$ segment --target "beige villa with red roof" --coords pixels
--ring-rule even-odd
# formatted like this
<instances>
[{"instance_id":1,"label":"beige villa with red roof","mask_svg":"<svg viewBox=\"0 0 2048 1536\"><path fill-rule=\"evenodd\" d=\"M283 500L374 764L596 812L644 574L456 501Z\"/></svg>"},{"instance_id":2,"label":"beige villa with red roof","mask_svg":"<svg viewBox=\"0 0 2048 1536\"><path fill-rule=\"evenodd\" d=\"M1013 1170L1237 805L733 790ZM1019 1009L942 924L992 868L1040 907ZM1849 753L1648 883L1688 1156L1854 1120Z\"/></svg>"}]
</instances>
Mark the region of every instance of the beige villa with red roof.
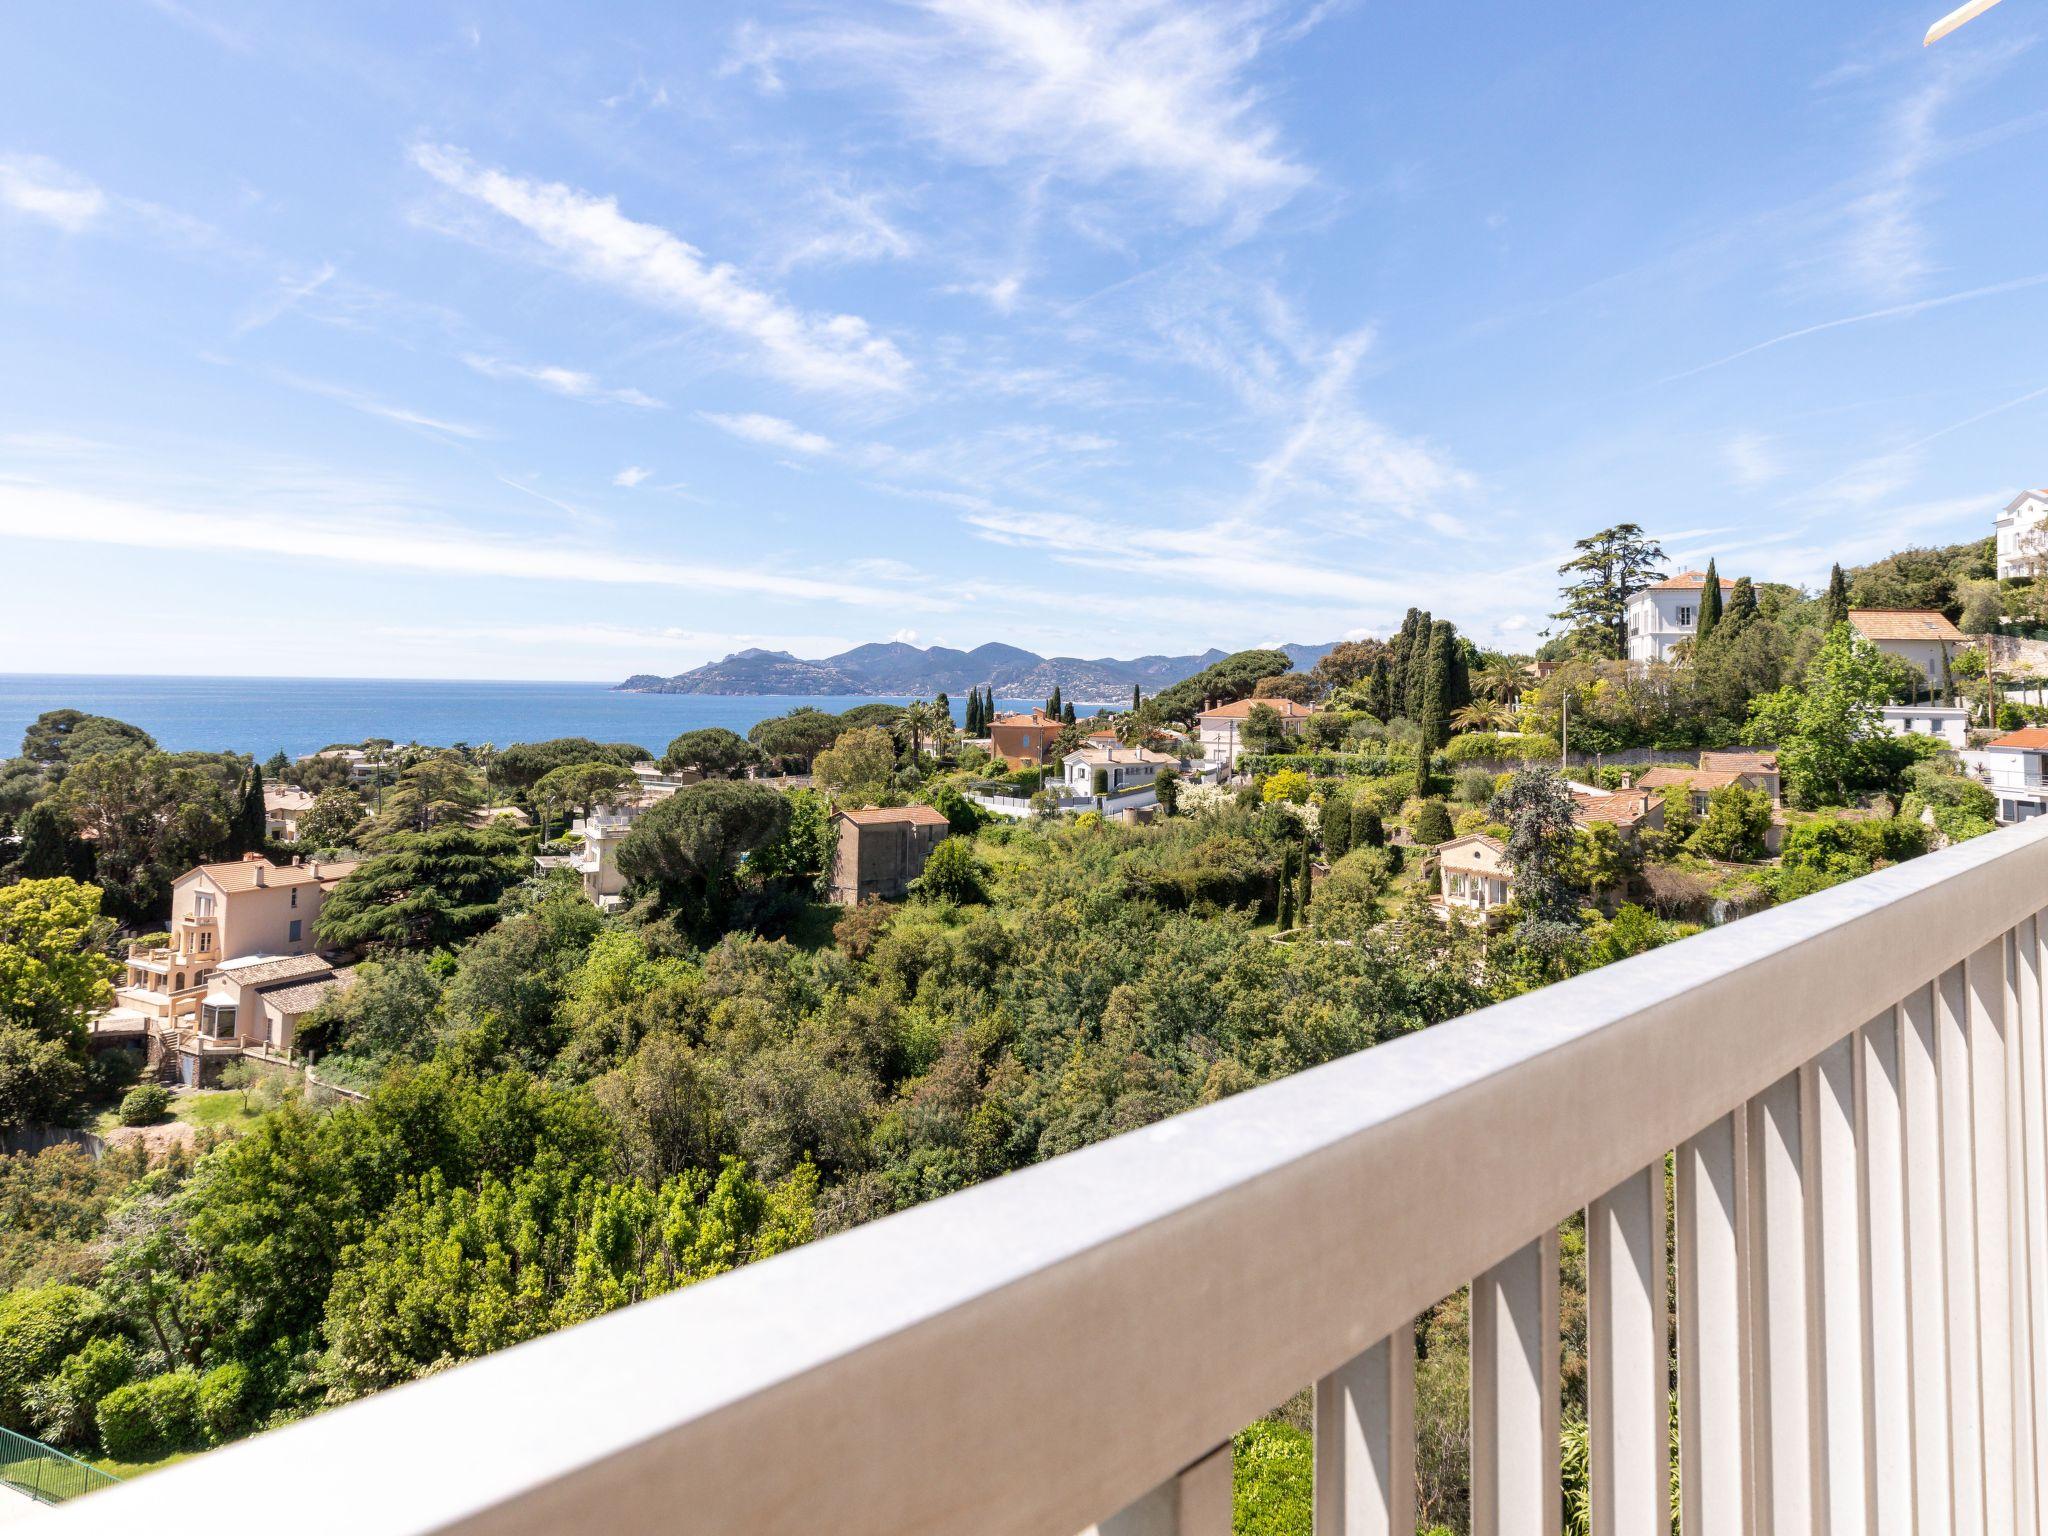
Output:
<instances>
[{"instance_id":1,"label":"beige villa with red roof","mask_svg":"<svg viewBox=\"0 0 2048 1536\"><path fill-rule=\"evenodd\" d=\"M841 810L832 817L836 837L827 899L838 905L856 905L865 901L902 897L921 872L932 849L951 832L947 817L933 806L921 804L894 808L868 808Z\"/></svg>"},{"instance_id":2,"label":"beige villa with red roof","mask_svg":"<svg viewBox=\"0 0 2048 1536\"><path fill-rule=\"evenodd\" d=\"M1280 697L1244 699L1206 709L1196 716L1197 738L1207 760L1234 767L1241 750L1241 732L1252 710L1262 706L1271 708L1278 717L1283 731L1289 736L1298 734L1315 711L1313 707Z\"/></svg>"},{"instance_id":3,"label":"beige villa with red roof","mask_svg":"<svg viewBox=\"0 0 2048 1536\"><path fill-rule=\"evenodd\" d=\"M1683 572L1635 592L1626 605L1628 632L1628 659L1637 662L1669 662L1673 648L1681 641L1690 641L1696 633L1701 600L1705 585L1705 573L1695 570ZM1724 602L1734 583L1724 578L1720 580Z\"/></svg>"}]
</instances>

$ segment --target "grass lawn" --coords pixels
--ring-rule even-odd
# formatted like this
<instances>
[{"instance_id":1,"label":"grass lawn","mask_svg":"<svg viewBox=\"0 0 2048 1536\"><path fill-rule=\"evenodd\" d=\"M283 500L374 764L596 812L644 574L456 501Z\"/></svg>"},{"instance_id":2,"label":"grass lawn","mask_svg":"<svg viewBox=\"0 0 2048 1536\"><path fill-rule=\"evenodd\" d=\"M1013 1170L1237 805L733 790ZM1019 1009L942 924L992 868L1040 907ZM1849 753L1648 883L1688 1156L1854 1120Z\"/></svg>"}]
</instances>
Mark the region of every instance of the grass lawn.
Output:
<instances>
[{"instance_id":1,"label":"grass lawn","mask_svg":"<svg viewBox=\"0 0 2048 1536\"><path fill-rule=\"evenodd\" d=\"M202 1089L173 1091L170 1119L191 1124L198 1128L245 1128L261 1116L259 1112L245 1106L245 1095L239 1090ZM101 1112L92 1125L93 1132L102 1135L121 1126L117 1106Z\"/></svg>"},{"instance_id":2,"label":"grass lawn","mask_svg":"<svg viewBox=\"0 0 2048 1536\"><path fill-rule=\"evenodd\" d=\"M126 1481L192 1458L204 1452L189 1451L174 1454L156 1461L142 1462L124 1462L108 1458L91 1458L92 1464L101 1470Z\"/></svg>"}]
</instances>

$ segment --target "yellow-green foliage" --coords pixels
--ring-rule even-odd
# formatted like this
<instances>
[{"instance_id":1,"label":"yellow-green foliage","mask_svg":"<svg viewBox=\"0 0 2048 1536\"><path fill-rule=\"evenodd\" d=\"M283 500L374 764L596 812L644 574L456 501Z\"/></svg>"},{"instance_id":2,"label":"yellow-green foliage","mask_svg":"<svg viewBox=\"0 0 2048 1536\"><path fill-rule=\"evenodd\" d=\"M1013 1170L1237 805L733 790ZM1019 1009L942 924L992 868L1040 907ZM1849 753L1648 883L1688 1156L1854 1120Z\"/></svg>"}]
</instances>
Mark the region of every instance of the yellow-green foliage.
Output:
<instances>
[{"instance_id":1,"label":"yellow-green foliage","mask_svg":"<svg viewBox=\"0 0 2048 1536\"><path fill-rule=\"evenodd\" d=\"M1290 1425L1261 1419L1240 1432L1234 1441L1233 1536L1313 1536L1313 1442L1309 1434Z\"/></svg>"}]
</instances>

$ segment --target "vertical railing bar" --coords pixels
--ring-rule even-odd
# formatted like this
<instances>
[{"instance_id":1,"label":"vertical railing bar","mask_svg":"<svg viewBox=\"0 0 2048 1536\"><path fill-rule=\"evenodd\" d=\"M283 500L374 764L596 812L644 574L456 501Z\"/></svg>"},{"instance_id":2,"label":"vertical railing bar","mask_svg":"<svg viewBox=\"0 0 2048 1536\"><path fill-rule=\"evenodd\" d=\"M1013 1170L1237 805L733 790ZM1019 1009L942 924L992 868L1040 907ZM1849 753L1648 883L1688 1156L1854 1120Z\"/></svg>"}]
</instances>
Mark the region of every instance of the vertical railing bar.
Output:
<instances>
[{"instance_id":1,"label":"vertical railing bar","mask_svg":"<svg viewBox=\"0 0 2048 1536\"><path fill-rule=\"evenodd\" d=\"M1857 1059L1864 1299L1865 1423L1868 1448L1866 1490L1873 1536L1914 1536L1918 1506L1912 1403L1912 1339L1906 1211L1902 1057L1903 1006L1895 1006L1871 1021L1860 1034Z\"/></svg>"},{"instance_id":2,"label":"vertical railing bar","mask_svg":"<svg viewBox=\"0 0 2048 1536\"><path fill-rule=\"evenodd\" d=\"M1960 1536L1972 1536L1984 1530L1985 1487L1978 1318L1977 1247L1972 1058L1965 966L1959 964L1946 971L1936 984L1936 1026L1940 1042L1939 1063L1941 1154L1949 1390L1946 1403L1951 1455L1952 1528Z\"/></svg>"},{"instance_id":3,"label":"vertical railing bar","mask_svg":"<svg viewBox=\"0 0 2048 1536\"><path fill-rule=\"evenodd\" d=\"M1318 1536L1412 1536L1416 1522L1413 1374L1415 1359L1414 1325L1410 1323L1317 1382L1314 1401L1314 1529Z\"/></svg>"},{"instance_id":4,"label":"vertical railing bar","mask_svg":"<svg viewBox=\"0 0 2048 1536\"><path fill-rule=\"evenodd\" d=\"M1473 1280L1471 1291L1471 1525L1473 1536L1560 1536L1562 1516L1560 1481L1560 1353L1558 1303L1558 1237L1554 1228Z\"/></svg>"},{"instance_id":5,"label":"vertical railing bar","mask_svg":"<svg viewBox=\"0 0 2048 1536\"><path fill-rule=\"evenodd\" d=\"M1233 1508L1233 1446L1227 1442L1084 1532L1081 1536L1232 1536Z\"/></svg>"},{"instance_id":6,"label":"vertical railing bar","mask_svg":"<svg viewBox=\"0 0 2048 1536\"><path fill-rule=\"evenodd\" d=\"M2021 1370L2031 1399L2033 1443L2023 1474L2031 1484L2032 1504L2038 1524L2048 1492L2041 1465L2048 1452L2048 1251L2048 1087L2044 1087L2042 965L2043 920L2038 913L2018 926L2015 942L2017 977L2017 1027L2012 1038L2018 1067L2021 1158L2024 1174L2027 1336Z\"/></svg>"},{"instance_id":7,"label":"vertical railing bar","mask_svg":"<svg viewBox=\"0 0 2048 1536\"><path fill-rule=\"evenodd\" d=\"M2008 1092L2005 1054L2006 939L2002 936L1979 950L1967 963L1973 1142L1977 1192L1978 1365L1981 1394L1985 1529L1990 1536L2006 1536L2015 1530L2015 1433L2007 1115Z\"/></svg>"},{"instance_id":8,"label":"vertical railing bar","mask_svg":"<svg viewBox=\"0 0 2048 1536\"><path fill-rule=\"evenodd\" d=\"M1951 1373L1948 1366L1949 1311L1946 1292L1946 1206L1943 1178L1942 1092L1939 1074L1941 1038L1938 982L1911 992L1900 1006L1900 1068L1906 1246L1907 1312L1913 1434L1915 1515L1919 1532L1954 1530L1954 1460L1948 1399Z\"/></svg>"},{"instance_id":9,"label":"vertical railing bar","mask_svg":"<svg viewBox=\"0 0 2048 1536\"><path fill-rule=\"evenodd\" d=\"M1814 1486L1823 1469L1814 1436L1812 1352L1807 1271L1807 1221L1802 1144L1802 1073L1795 1070L1755 1097L1749 1106L1750 1262L1751 1277L1753 1522L1759 1536L1809 1536L1814 1528Z\"/></svg>"},{"instance_id":10,"label":"vertical railing bar","mask_svg":"<svg viewBox=\"0 0 2048 1536\"><path fill-rule=\"evenodd\" d=\"M1667 1275L1664 1168L1661 1159L1591 1203L1587 1212L1589 1468L1593 1536L1647 1536L1669 1531L1670 1429L1667 1350Z\"/></svg>"},{"instance_id":11,"label":"vertical railing bar","mask_svg":"<svg viewBox=\"0 0 2048 1536\"><path fill-rule=\"evenodd\" d=\"M1742 1170L1746 1141L1743 1110L1737 1109L1684 1143L1676 1152L1676 1232L1681 1530L1688 1536L1743 1536L1750 1524L1747 1469L1749 1380L1746 1308L1747 1216Z\"/></svg>"},{"instance_id":12,"label":"vertical railing bar","mask_svg":"<svg viewBox=\"0 0 2048 1536\"><path fill-rule=\"evenodd\" d=\"M1802 1070L1802 1133L1815 1382L1812 1428L1817 1453L1819 1530L1839 1536L1864 1536L1868 1529L1865 1352L1863 1301L1865 1274L1855 1088L1858 1038L1852 1035L1827 1048Z\"/></svg>"},{"instance_id":13,"label":"vertical railing bar","mask_svg":"<svg viewBox=\"0 0 2048 1536\"><path fill-rule=\"evenodd\" d=\"M2011 929L2001 946L2005 1139L2007 1211L2007 1300L2011 1345L2006 1357L2013 1421L2013 1465L2011 1478L2015 1530L2033 1533L2038 1527L2034 1478L2036 1421L2033 1373L2033 1321L2031 1303L2031 1234L2024 1057L2025 1051L2020 952L2031 939L2031 918Z\"/></svg>"}]
</instances>

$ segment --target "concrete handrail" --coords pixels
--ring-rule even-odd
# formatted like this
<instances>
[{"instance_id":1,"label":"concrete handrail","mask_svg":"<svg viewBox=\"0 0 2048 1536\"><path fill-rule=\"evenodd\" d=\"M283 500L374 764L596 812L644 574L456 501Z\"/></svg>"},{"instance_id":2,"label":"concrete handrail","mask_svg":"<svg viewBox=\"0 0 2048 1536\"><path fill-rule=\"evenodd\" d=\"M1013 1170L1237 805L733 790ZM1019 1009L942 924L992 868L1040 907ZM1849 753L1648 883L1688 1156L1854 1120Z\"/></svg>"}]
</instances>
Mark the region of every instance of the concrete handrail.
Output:
<instances>
[{"instance_id":1,"label":"concrete handrail","mask_svg":"<svg viewBox=\"0 0 2048 1536\"><path fill-rule=\"evenodd\" d=\"M1719 1529L1714 1500L1753 1497L1789 1530L1822 1498L1848 1499L1847 1447L1877 1468L1888 1418L1834 1406L1808 1456L1793 1456L1793 1402L1833 1403L1847 1360L1816 1345L1810 1381L1803 1340L1845 1326L1837 1266L1865 1229L1870 1272L1892 1273L1878 1221L1900 1162L1869 1159L1856 1212L1830 1195L1843 1167L1825 1092L1835 1050L1911 1040L1924 1004L1975 1042L1961 1068L1942 1056L1942 1092L2012 1080L2012 1120L1968 1130L1980 1179L2003 1158L2041 1194L2040 952L2048 931L2048 823L1983 837L1350 1057L177 1467L66 1512L74 1530L268 1531L281 1507L302 1532L439 1532L1024 1533L1065 1536L1122 1509L1161 1530L1213 1528L1215 1447L1307 1383L1319 1384L1318 1500L1333 1499L1329 1530L1387 1529L1399 1524L1402 1368L1409 1320L1474 1277L1474 1514L1490 1529L1524 1529L1556 1488L1555 1300L1554 1225L1590 1204L1595 1497L1616 1530L1651 1530L1662 1502L1663 1257L1634 1256L1648 1282L1631 1311L1625 1236L1637 1216L1662 1255L1664 1159L1679 1147L1681 1240L1681 1308L1688 1327L1688 1440L1688 1531ZM1746 1192L1718 1213L1697 1181L1728 1126ZM1747 1313L1732 1312L1710 1261L1725 1247L1754 1267ZM2015 1198L2006 1255L2020 1266L2043 1221ZM1744 1384L1741 1445L1716 1419L1727 1370ZM1987 1409L1971 1433L2004 1441L2008 1477L2019 1430ZM1714 1332L1722 1316L1771 1322L1767 1344ZM1988 1302L1978 1325L1984 1360L2010 1344ZM1991 1244L2004 1209L1978 1184L1980 1243ZM2013 1273L2013 1295L2043 1293L2048 1259ZM1527 1330L1549 1296L1548 1372ZM1886 1101L1857 1066L1857 1105L1876 1116ZM1949 1286L1960 1297L1965 1260L1950 1222ZM1978 1497L2002 1476L1987 1453Z\"/></svg>"}]
</instances>

